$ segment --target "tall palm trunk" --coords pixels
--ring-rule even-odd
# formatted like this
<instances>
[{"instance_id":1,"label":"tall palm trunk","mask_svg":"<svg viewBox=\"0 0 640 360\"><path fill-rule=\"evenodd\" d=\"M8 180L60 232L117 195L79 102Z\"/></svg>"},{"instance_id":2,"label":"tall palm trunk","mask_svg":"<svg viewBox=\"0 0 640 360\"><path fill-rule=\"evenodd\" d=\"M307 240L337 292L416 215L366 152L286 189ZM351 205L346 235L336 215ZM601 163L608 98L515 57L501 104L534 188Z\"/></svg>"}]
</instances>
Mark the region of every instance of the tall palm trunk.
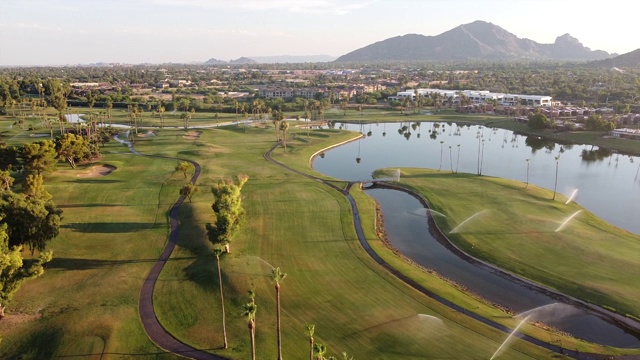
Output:
<instances>
[{"instance_id":1,"label":"tall palm trunk","mask_svg":"<svg viewBox=\"0 0 640 360\"><path fill-rule=\"evenodd\" d=\"M252 360L256 360L255 341L255 320L250 320L248 326L250 330L251 340L252 356Z\"/></svg>"},{"instance_id":2,"label":"tall palm trunk","mask_svg":"<svg viewBox=\"0 0 640 360\"><path fill-rule=\"evenodd\" d=\"M314 360L313 356L314 340L313 336L311 336L310 339L310 360Z\"/></svg>"},{"instance_id":3,"label":"tall palm trunk","mask_svg":"<svg viewBox=\"0 0 640 360\"><path fill-rule=\"evenodd\" d=\"M278 338L277 342L278 346L278 360L282 360L282 354L281 333L281 322L280 295L280 287L279 283L276 283L275 287L277 300L277 334Z\"/></svg>"},{"instance_id":4,"label":"tall palm trunk","mask_svg":"<svg viewBox=\"0 0 640 360\"><path fill-rule=\"evenodd\" d=\"M227 340L226 325L225 314L224 301L223 290L222 279L221 274L220 259L219 255L217 255L216 254L219 279L219 284L221 301L222 315L223 334L224 342L224 349L227 349L228 345Z\"/></svg>"}]
</instances>

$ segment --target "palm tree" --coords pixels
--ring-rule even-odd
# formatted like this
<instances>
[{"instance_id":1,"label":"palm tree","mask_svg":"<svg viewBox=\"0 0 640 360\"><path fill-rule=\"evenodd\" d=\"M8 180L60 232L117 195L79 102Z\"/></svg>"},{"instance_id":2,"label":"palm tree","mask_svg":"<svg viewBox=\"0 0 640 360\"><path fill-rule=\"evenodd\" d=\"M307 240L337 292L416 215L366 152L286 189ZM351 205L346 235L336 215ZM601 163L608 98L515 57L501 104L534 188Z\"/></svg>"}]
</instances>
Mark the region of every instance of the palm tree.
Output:
<instances>
[{"instance_id":1,"label":"palm tree","mask_svg":"<svg viewBox=\"0 0 640 360\"><path fill-rule=\"evenodd\" d=\"M351 356L351 358L346 352L342 352L342 360L354 360L354 357Z\"/></svg>"},{"instance_id":2,"label":"palm tree","mask_svg":"<svg viewBox=\"0 0 640 360\"><path fill-rule=\"evenodd\" d=\"M158 115L160 119L160 128L163 129L164 127L164 117L165 107L162 105L160 105L157 110Z\"/></svg>"},{"instance_id":3,"label":"palm tree","mask_svg":"<svg viewBox=\"0 0 640 360\"><path fill-rule=\"evenodd\" d=\"M529 183L529 172L530 160L528 157L526 160L527 165L526 178L526 184L525 188L527 188Z\"/></svg>"},{"instance_id":4,"label":"palm tree","mask_svg":"<svg viewBox=\"0 0 640 360\"><path fill-rule=\"evenodd\" d=\"M281 317L280 312L281 314L280 307L281 309L280 302L280 283L285 279L287 274L282 272L279 267L277 267L272 269L272 273L270 275L271 280L275 283L276 296L277 304L277 325L278 347L278 360L282 360L281 339Z\"/></svg>"},{"instance_id":5,"label":"palm tree","mask_svg":"<svg viewBox=\"0 0 640 360\"><path fill-rule=\"evenodd\" d=\"M244 310L243 315L247 321L248 327L250 331L251 342L252 354L252 360L256 360L255 341L255 329L256 327L255 318L257 310L257 305L253 302L249 302L244 305Z\"/></svg>"},{"instance_id":6,"label":"palm tree","mask_svg":"<svg viewBox=\"0 0 640 360\"><path fill-rule=\"evenodd\" d=\"M188 129L189 127L189 123L191 119L191 113L187 112L183 112L181 115L181 119L183 120L184 128L184 129Z\"/></svg>"},{"instance_id":7,"label":"palm tree","mask_svg":"<svg viewBox=\"0 0 640 360\"><path fill-rule=\"evenodd\" d=\"M443 145L444 141L440 141L441 147L440 160L439 171L441 170L442 164L443 149Z\"/></svg>"},{"instance_id":8,"label":"palm tree","mask_svg":"<svg viewBox=\"0 0 640 360\"><path fill-rule=\"evenodd\" d=\"M557 187L558 172L559 162L560 155L554 157L556 162L555 181L554 188L554 192L552 200L555 200Z\"/></svg>"},{"instance_id":9,"label":"palm tree","mask_svg":"<svg viewBox=\"0 0 640 360\"><path fill-rule=\"evenodd\" d=\"M221 274L220 257L224 252L221 248L214 248L213 252L216 257L217 263L219 282L220 295L221 299L222 317L223 332L224 344L224 349L228 348L226 329L225 310L224 306L224 302L223 287Z\"/></svg>"},{"instance_id":10,"label":"palm tree","mask_svg":"<svg viewBox=\"0 0 640 360\"><path fill-rule=\"evenodd\" d=\"M309 335L310 345L310 360L313 360L314 344L314 337L313 337L315 330L315 324L305 323L305 332L308 337Z\"/></svg>"},{"instance_id":11,"label":"palm tree","mask_svg":"<svg viewBox=\"0 0 640 360\"><path fill-rule=\"evenodd\" d=\"M454 172L453 170L452 155L452 146L449 146L450 154L450 164L452 174Z\"/></svg>"},{"instance_id":12,"label":"palm tree","mask_svg":"<svg viewBox=\"0 0 640 360\"><path fill-rule=\"evenodd\" d=\"M460 156L460 146L462 145L458 144L457 146L458 150L457 156L457 160L455 173L459 172L458 171L458 168Z\"/></svg>"},{"instance_id":13,"label":"palm tree","mask_svg":"<svg viewBox=\"0 0 640 360\"><path fill-rule=\"evenodd\" d=\"M282 141L284 148L285 153L286 151L286 143L287 145L286 138L286 133L289 127L289 123L286 121L281 121L280 124L280 129L282 132Z\"/></svg>"},{"instance_id":14,"label":"palm tree","mask_svg":"<svg viewBox=\"0 0 640 360\"><path fill-rule=\"evenodd\" d=\"M326 353L327 349L327 347L323 344L317 343L315 344L314 345L314 351L317 355L317 360L324 360L324 354Z\"/></svg>"},{"instance_id":15,"label":"palm tree","mask_svg":"<svg viewBox=\"0 0 640 360\"><path fill-rule=\"evenodd\" d=\"M484 150L485 140L483 139L482 141L481 156L480 162L479 175L482 175L483 162L484 156Z\"/></svg>"}]
</instances>

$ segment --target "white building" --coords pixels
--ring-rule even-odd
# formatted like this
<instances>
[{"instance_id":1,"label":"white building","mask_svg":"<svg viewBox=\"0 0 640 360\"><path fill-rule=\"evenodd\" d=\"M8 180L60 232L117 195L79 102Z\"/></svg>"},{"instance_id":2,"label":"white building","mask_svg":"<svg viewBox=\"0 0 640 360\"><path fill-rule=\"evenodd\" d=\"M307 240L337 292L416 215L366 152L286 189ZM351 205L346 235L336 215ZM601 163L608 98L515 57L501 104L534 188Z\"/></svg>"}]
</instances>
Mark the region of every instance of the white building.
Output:
<instances>
[{"instance_id":1,"label":"white building","mask_svg":"<svg viewBox=\"0 0 640 360\"><path fill-rule=\"evenodd\" d=\"M463 95L472 103L498 102L496 103L506 106L514 106L520 104L530 106L538 106L547 107L552 105L552 97L543 95L524 95L516 94L494 93L489 91L471 90L454 90L428 89L417 89L397 92L396 96L389 97L390 100L399 100L410 97L413 100L415 100L416 93L426 97L435 94L439 94L444 101L450 101L454 104L459 104Z\"/></svg>"}]
</instances>

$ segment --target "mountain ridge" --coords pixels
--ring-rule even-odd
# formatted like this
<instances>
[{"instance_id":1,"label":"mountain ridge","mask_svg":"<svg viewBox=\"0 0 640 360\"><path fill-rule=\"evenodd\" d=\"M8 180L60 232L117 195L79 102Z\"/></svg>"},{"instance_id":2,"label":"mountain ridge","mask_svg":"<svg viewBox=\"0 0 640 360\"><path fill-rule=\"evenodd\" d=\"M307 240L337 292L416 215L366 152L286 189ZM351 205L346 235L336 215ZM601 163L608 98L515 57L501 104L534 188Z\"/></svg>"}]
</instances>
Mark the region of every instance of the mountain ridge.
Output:
<instances>
[{"instance_id":1,"label":"mountain ridge","mask_svg":"<svg viewBox=\"0 0 640 360\"><path fill-rule=\"evenodd\" d=\"M468 24L463 24L434 36L428 36L417 34L408 34L394 37L379 41L348 53L339 57L335 62L390 61L408 61L433 60L437 61L452 60L512 60L523 59L546 60L600 60L612 57L608 52L600 50L593 51L568 34L560 35L553 44L541 44L526 38L520 38L497 25L484 21L478 20Z\"/></svg>"}]
</instances>

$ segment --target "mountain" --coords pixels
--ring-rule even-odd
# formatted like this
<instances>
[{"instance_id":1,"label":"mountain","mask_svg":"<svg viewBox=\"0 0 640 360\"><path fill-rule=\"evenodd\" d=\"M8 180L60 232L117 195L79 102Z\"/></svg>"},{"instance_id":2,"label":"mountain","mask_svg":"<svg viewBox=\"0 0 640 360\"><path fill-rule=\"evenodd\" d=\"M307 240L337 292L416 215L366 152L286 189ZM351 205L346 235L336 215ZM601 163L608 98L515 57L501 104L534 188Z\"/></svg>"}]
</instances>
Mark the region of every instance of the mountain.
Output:
<instances>
[{"instance_id":1,"label":"mountain","mask_svg":"<svg viewBox=\"0 0 640 360\"><path fill-rule=\"evenodd\" d=\"M617 68L640 68L640 48L633 51L611 58L590 63L590 65L594 67Z\"/></svg>"},{"instance_id":2,"label":"mountain","mask_svg":"<svg viewBox=\"0 0 640 360\"><path fill-rule=\"evenodd\" d=\"M237 59L228 61L221 60L213 58L209 59L202 64L208 65L212 65L233 64L255 64L259 63L255 60L247 57L242 57Z\"/></svg>"},{"instance_id":3,"label":"mountain","mask_svg":"<svg viewBox=\"0 0 640 360\"><path fill-rule=\"evenodd\" d=\"M567 34L558 37L553 44L541 44L526 38L522 39L498 26L484 21L475 22L458 26L437 36L427 36L416 34L411 34L390 38L361 48L344 55L334 61L339 62L393 61L450 60L506 60L525 59L548 60L598 60L610 57L608 53L600 50L592 51L583 45L576 39Z\"/></svg>"},{"instance_id":4,"label":"mountain","mask_svg":"<svg viewBox=\"0 0 640 360\"><path fill-rule=\"evenodd\" d=\"M229 61L230 64L255 64L259 63L255 60L247 57L242 57L237 59Z\"/></svg>"},{"instance_id":5,"label":"mountain","mask_svg":"<svg viewBox=\"0 0 640 360\"><path fill-rule=\"evenodd\" d=\"M259 63L306 63L327 62L335 61L336 57L335 56L323 55L281 55L277 56L252 56L251 59L255 60Z\"/></svg>"},{"instance_id":6,"label":"mountain","mask_svg":"<svg viewBox=\"0 0 640 360\"><path fill-rule=\"evenodd\" d=\"M220 60L213 58L210 59L204 62L205 65L212 65L227 64L227 62L223 60Z\"/></svg>"}]
</instances>

